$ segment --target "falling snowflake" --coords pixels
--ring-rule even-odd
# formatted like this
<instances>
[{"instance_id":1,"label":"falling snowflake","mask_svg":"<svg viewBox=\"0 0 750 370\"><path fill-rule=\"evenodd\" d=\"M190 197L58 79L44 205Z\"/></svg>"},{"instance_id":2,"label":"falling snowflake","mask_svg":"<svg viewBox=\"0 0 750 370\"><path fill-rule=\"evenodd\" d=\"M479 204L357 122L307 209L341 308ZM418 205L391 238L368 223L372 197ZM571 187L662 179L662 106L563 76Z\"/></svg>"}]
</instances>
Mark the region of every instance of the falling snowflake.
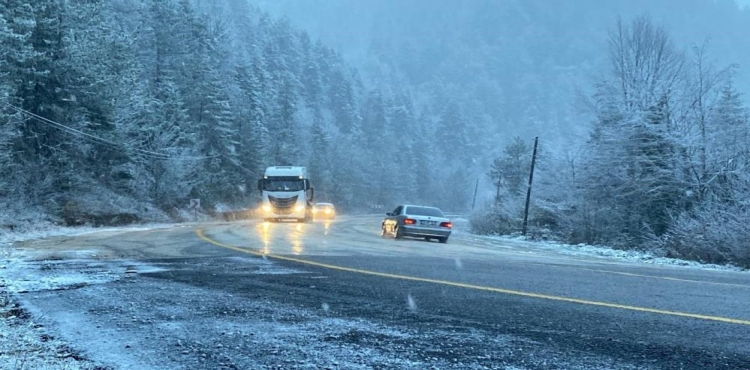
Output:
<instances>
[{"instance_id":1,"label":"falling snowflake","mask_svg":"<svg viewBox=\"0 0 750 370\"><path fill-rule=\"evenodd\" d=\"M407 299L407 303L409 310L414 311L418 310L417 309L417 306L411 294L408 294Z\"/></svg>"}]
</instances>

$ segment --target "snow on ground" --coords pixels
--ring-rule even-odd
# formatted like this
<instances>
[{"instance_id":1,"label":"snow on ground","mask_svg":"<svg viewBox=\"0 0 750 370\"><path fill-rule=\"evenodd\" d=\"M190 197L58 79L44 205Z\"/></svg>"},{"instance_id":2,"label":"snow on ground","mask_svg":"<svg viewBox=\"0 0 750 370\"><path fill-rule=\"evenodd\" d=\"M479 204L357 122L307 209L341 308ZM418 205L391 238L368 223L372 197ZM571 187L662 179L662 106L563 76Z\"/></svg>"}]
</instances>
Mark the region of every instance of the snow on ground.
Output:
<instances>
[{"instance_id":1,"label":"snow on ground","mask_svg":"<svg viewBox=\"0 0 750 370\"><path fill-rule=\"evenodd\" d=\"M605 246L596 246L584 244L573 245L552 241L540 241L528 240L520 235L510 236L491 236L472 234L470 231L471 227L469 219L458 217L453 219L455 233L467 236L470 240L479 241L488 241L519 249L544 253L551 253L575 257L589 257L602 258L616 261L691 268L731 271L746 271L746 269L731 265L718 265L658 256L648 251L628 250L620 250Z\"/></svg>"},{"instance_id":2,"label":"snow on ground","mask_svg":"<svg viewBox=\"0 0 750 370\"><path fill-rule=\"evenodd\" d=\"M45 223L32 226L28 226L18 231L0 228L0 247L10 247L13 242L23 241L46 238L57 236L72 236L111 231L141 231L173 227L177 224L146 224L123 227L110 227L112 228L83 226L75 227L64 227Z\"/></svg>"},{"instance_id":3,"label":"snow on ground","mask_svg":"<svg viewBox=\"0 0 750 370\"><path fill-rule=\"evenodd\" d=\"M619 250L604 246L595 246L583 244L572 245L553 241L529 241L521 236L479 236L479 238L486 239L518 247L541 252L552 253L575 257L592 257L608 259L615 261L690 268L730 271L747 271L743 268L731 265L725 265L707 264L698 262L658 256L648 251L628 250Z\"/></svg>"},{"instance_id":4,"label":"snow on ground","mask_svg":"<svg viewBox=\"0 0 750 370\"><path fill-rule=\"evenodd\" d=\"M43 290L65 289L66 287L108 282L113 280L112 272L119 270L125 271L125 267L108 266L104 261L97 264L85 260L96 257L97 252L92 250L58 251L51 254L43 251L20 250L13 248L13 243L23 241L47 238L58 236L72 236L111 231L140 231L174 227L174 224L155 224L113 228L73 227L61 227L44 224L36 227L28 227L21 231L9 231L0 229L0 286L4 291L13 292L21 292ZM73 272L69 269L63 268L62 264L73 265L79 265L77 271ZM48 273L52 271L69 271L64 274Z\"/></svg>"},{"instance_id":5,"label":"snow on ground","mask_svg":"<svg viewBox=\"0 0 750 370\"><path fill-rule=\"evenodd\" d=\"M27 252L15 252L12 256L0 259L0 369L62 369L69 370L102 368L82 357L37 321L44 318L45 313L38 315L32 315L19 305L15 295L21 293L76 289L91 285L116 281L136 272L154 272L164 270L156 266L150 266L127 261L100 261L81 259L65 259L66 257L75 258L84 258L93 256L93 251L73 251L65 255L57 254L54 260L41 259Z\"/></svg>"},{"instance_id":6,"label":"snow on ground","mask_svg":"<svg viewBox=\"0 0 750 370\"><path fill-rule=\"evenodd\" d=\"M63 343L49 334L43 326L37 324L22 310L14 303L0 300L0 368L21 370L30 369L63 369L67 370L88 369L97 369L92 363L81 358Z\"/></svg>"},{"instance_id":7,"label":"snow on ground","mask_svg":"<svg viewBox=\"0 0 750 370\"><path fill-rule=\"evenodd\" d=\"M86 260L96 256L96 251L78 251L56 252L54 256L38 252L16 250L11 246L16 242L58 236L72 236L107 231L125 231L148 230L175 226L168 224L154 224L120 228L60 227L48 224L27 227L19 231L0 230L0 369L60 369L71 370L100 368L91 362L81 357L63 342L57 339L22 308L14 297L16 293L39 291L73 289L89 285L109 282L122 278L134 268L138 268L138 272L159 271L159 267L145 266L121 261L117 263Z\"/></svg>"},{"instance_id":8,"label":"snow on ground","mask_svg":"<svg viewBox=\"0 0 750 370\"><path fill-rule=\"evenodd\" d=\"M0 282L9 293L23 293L39 291L73 289L94 284L100 284L115 281L134 273L156 272L163 271L160 267L147 265L127 260L109 261L95 261L83 259L68 259L63 254L57 253L54 260L15 259L6 264L0 276ZM88 253L93 255L93 251L77 251L69 254L76 256Z\"/></svg>"},{"instance_id":9,"label":"snow on ground","mask_svg":"<svg viewBox=\"0 0 750 370\"><path fill-rule=\"evenodd\" d=\"M86 250L77 251L55 252L53 256L25 251L14 251L12 256L0 259L0 369L93 369L98 367L60 341L54 338L54 334L38 323L45 321L45 316L54 314L50 312L27 312L25 307L20 307L15 294L36 293L52 293L56 295L68 290L86 288L121 280L126 283L139 274L154 273L168 270L162 263L148 264L130 260L96 260L96 251ZM280 267L269 260L238 257L231 257L226 259L240 264L233 271L242 271L247 270L254 274L298 274L304 271ZM81 323L71 317L69 321Z\"/></svg>"},{"instance_id":10,"label":"snow on ground","mask_svg":"<svg viewBox=\"0 0 750 370\"><path fill-rule=\"evenodd\" d=\"M97 368L92 363L81 358L61 341L56 339L45 327L36 323L35 318L30 315L19 305L14 296L17 292L30 290L70 288L82 284L86 279L76 274L56 277L47 276L37 281L23 277L36 268L31 268L16 255L12 260L4 259L0 261L0 369L64 369L68 370Z\"/></svg>"},{"instance_id":11,"label":"snow on ground","mask_svg":"<svg viewBox=\"0 0 750 370\"><path fill-rule=\"evenodd\" d=\"M548 240L529 240L520 235L507 236L503 235L480 235L471 233L471 223L467 218L457 217L452 220L454 227L453 232L462 235L473 241L482 241L513 248L540 253L549 253L574 257L589 257L602 258L620 262L643 263L653 265L671 266L712 270L737 271L747 271L740 267L729 265L718 265L658 256L648 251L626 250L614 249L609 247L584 244L569 244Z\"/></svg>"}]
</instances>

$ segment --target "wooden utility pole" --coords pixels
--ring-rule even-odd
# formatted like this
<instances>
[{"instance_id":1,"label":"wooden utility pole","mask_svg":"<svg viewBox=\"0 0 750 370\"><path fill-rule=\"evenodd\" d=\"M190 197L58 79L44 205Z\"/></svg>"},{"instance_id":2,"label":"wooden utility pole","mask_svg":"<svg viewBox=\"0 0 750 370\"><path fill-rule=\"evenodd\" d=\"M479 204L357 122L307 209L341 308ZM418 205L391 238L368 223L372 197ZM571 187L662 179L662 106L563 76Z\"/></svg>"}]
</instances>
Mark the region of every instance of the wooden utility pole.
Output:
<instances>
[{"instance_id":1,"label":"wooden utility pole","mask_svg":"<svg viewBox=\"0 0 750 370\"><path fill-rule=\"evenodd\" d=\"M476 182L475 189L472 206L472 212L475 208L475 207L477 195L479 181L479 177Z\"/></svg>"},{"instance_id":2,"label":"wooden utility pole","mask_svg":"<svg viewBox=\"0 0 750 370\"><path fill-rule=\"evenodd\" d=\"M537 153L538 137L535 137L534 146L529 179L526 198L524 216L522 227L522 235L526 237L527 231L528 217L530 201L534 170Z\"/></svg>"}]
</instances>

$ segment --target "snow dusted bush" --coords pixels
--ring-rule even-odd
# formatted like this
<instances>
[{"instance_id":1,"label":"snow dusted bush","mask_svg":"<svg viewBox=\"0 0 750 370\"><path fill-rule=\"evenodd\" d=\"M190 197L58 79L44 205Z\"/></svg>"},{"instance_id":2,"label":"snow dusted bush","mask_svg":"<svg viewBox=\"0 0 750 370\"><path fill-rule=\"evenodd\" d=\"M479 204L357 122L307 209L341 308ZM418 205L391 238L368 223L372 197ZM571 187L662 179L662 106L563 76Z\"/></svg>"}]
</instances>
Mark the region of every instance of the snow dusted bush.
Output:
<instances>
[{"instance_id":1,"label":"snow dusted bush","mask_svg":"<svg viewBox=\"0 0 750 370\"><path fill-rule=\"evenodd\" d=\"M18 230L22 230L32 225L40 223L50 223L51 220L45 211L39 207L34 207L30 206L22 200L17 202L13 201L0 201L0 229L0 233L4 234L11 231Z\"/></svg>"},{"instance_id":2,"label":"snow dusted bush","mask_svg":"<svg viewBox=\"0 0 750 370\"><path fill-rule=\"evenodd\" d=\"M669 257L673 257L720 264L730 263L747 268L750 267L750 230L747 226L750 222L750 209L742 205L732 206L721 204L705 207L691 214L684 214L678 218L673 226L662 240L662 245L666 250Z\"/></svg>"},{"instance_id":3,"label":"snow dusted bush","mask_svg":"<svg viewBox=\"0 0 750 370\"><path fill-rule=\"evenodd\" d=\"M500 207L488 207L472 214L470 218L471 230L474 233L484 235L509 235L520 230L520 224L518 220L512 217Z\"/></svg>"}]
</instances>

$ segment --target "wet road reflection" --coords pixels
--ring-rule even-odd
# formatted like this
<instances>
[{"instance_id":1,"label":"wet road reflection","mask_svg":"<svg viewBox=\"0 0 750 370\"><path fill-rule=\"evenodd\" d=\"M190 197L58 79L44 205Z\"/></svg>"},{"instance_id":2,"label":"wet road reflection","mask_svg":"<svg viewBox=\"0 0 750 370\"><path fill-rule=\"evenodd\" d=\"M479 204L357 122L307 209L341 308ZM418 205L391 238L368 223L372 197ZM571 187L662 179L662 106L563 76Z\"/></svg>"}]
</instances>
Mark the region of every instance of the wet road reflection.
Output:
<instances>
[{"instance_id":1,"label":"wet road reflection","mask_svg":"<svg viewBox=\"0 0 750 370\"><path fill-rule=\"evenodd\" d=\"M297 224L295 228L295 232L290 233L289 237L292 246L291 253L295 255L298 255L304 252L303 238L305 235L306 226L302 224Z\"/></svg>"},{"instance_id":2,"label":"wet road reflection","mask_svg":"<svg viewBox=\"0 0 750 370\"><path fill-rule=\"evenodd\" d=\"M379 235L378 228L379 220L369 221L363 224L351 222L344 218L339 220L321 219L308 223L286 222L265 222L254 224L244 230L246 239L238 240L236 244L256 249L263 254L293 255L346 254L409 254L424 251L434 255L435 249L433 243L427 243L421 240L383 240ZM342 244L339 238L344 238L348 241Z\"/></svg>"},{"instance_id":3,"label":"wet road reflection","mask_svg":"<svg viewBox=\"0 0 750 370\"><path fill-rule=\"evenodd\" d=\"M306 243L322 235L327 236L331 234L332 230L333 221L329 220L313 222L313 223L304 223L264 222L257 224L255 228L256 238L260 240L262 244L260 247L259 252L263 254L270 254L277 253L284 254L288 253L296 255L304 254L307 250ZM324 240L323 244L327 244Z\"/></svg>"},{"instance_id":4,"label":"wet road reflection","mask_svg":"<svg viewBox=\"0 0 750 370\"><path fill-rule=\"evenodd\" d=\"M257 229L261 240L263 244L263 248L259 251L263 254L269 254L270 252L271 233L272 225L268 222L263 222L258 225Z\"/></svg>"}]
</instances>

